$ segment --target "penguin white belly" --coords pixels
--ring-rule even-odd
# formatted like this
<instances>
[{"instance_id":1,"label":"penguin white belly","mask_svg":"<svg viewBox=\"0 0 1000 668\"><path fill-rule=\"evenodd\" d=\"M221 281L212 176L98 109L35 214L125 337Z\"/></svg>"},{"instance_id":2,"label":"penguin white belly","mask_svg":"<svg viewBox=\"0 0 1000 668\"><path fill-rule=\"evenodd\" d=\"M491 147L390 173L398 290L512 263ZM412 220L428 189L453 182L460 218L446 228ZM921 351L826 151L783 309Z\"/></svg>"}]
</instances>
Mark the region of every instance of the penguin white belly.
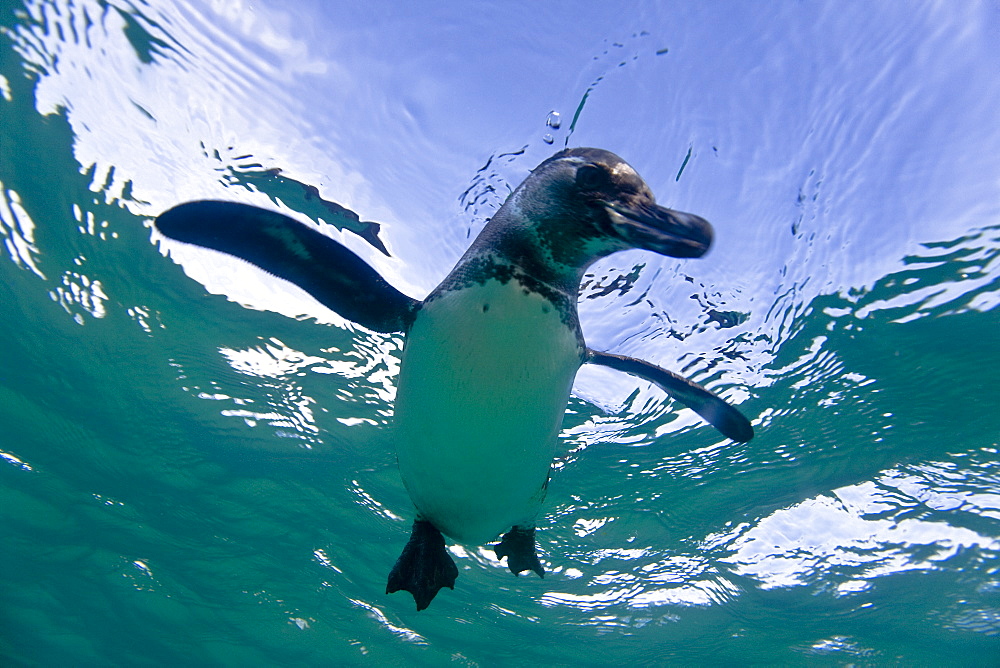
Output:
<instances>
[{"instance_id":1,"label":"penguin white belly","mask_svg":"<svg viewBox=\"0 0 1000 668\"><path fill-rule=\"evenodd\" d=\"M424 305L408 333L400 373L395 415L397 452L402 479L420 515L453 539L472 544L484 543L517 524L531 523L541 501L572 383L581 362L581 349L575 330L563 322L557 307L537 293L529 293L514 279L505 284L491 278L485 284L449 291Z\"/></svg>"}]
</instances>

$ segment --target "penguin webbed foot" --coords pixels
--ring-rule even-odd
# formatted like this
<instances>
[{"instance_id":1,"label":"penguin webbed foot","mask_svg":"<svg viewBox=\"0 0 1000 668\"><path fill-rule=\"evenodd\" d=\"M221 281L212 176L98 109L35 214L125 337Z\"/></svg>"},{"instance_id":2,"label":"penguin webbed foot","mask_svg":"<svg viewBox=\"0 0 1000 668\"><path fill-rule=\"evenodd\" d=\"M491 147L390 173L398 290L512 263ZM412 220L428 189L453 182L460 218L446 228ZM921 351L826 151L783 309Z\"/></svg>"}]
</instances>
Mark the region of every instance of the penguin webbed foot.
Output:
<instances>
[{"instance_id":1,"label":"penguin webbed foot","mask_svg":"<svg viewBox=\"0 0 1000 668\"><path fill-rule=\"evenodd\" d=\"M414 522L410 539L404 548L389 575L386 591L387 594L402 590L410 592L414 599L418 611L426 609L442 586L453 589L458 573L457 567L445 548L444 536L430 522L418 519Z\"/></svg>"},{"instance_id":2,"label":"penguin webbed foot","mask_svg":"<svg viewBox=\"0 0 1000 668\"><path fill-rule=\"evenodd\" d=\"M521 527L515 526L502 537L500 542L493 548L498 560L506 556L509 570L516 575L529 570L533 571L544 579L544 570L536 554L535 527Z\"/></svg>"}]
</instances>

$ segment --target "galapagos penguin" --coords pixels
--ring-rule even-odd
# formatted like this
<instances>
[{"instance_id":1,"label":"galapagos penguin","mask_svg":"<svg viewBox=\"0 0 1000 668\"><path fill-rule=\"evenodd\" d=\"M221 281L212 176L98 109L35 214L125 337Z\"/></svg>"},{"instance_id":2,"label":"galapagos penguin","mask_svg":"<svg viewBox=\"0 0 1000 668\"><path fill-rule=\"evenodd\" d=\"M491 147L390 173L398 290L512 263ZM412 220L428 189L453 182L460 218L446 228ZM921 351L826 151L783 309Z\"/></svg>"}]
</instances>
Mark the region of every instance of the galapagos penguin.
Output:
<instances>
[{"instance_id":1,"label":"galapagos penguin","mask_svg":"<svg viewBox=\"0 0 1000 668\"><path fill-rule=\"evenodd\" d=\"M612 152L589 148L564 149L540 164L506 200L445 279L421 302L400 293L352 251L317 231L276 212L231 202L197 201L175 206L154 221L163 236L234 255L297 285L347 319L379 332L402 332L406 335L395 403L395 439L400 475L417 511L411 536L390 573L386 592L410 591L419 610L426 608L442 586L453 588L458 571L445 546L444 534L460 543L483 544L503 534L494 551L515 575L528 570L545 573L535 553L534 521L544 498L559 431L577 370L586 363L603 365L650 381L690 408L730 439L744 443L754 437L750 421L721 398L690 380L643 360L587 348L577 316L577 297L584 272L595 260L620 250L639 248L680 259L704 256L712 243L712 226L703 218L658 206L649 188L632 167Z\"/></svg>"}]
</instances>

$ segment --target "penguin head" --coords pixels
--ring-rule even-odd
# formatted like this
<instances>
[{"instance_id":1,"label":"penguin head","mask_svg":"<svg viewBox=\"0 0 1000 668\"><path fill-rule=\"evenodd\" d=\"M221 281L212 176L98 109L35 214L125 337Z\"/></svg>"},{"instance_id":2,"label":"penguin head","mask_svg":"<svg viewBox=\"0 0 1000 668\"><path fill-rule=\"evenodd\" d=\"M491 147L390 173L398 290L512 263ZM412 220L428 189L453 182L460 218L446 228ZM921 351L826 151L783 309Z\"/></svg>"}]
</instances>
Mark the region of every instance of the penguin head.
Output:
<instances>
[{"instance_id":1,"label":"penguin head","mask_svg":"<svg viewBox=\"0 0 1000 668\"><path fill-rule=\"evenodd\" d=\"M587 263L610 253L629 248L639 248L676 258L696 258L705 254L713 241L712 226L704 218L658 206L649 187L631 166L614 153L594 148L575 148L561 151L539 165L521 187L517 204L525 218L539 226L538 233L551 247L569 250L577 246L592 258L577 258Z\"/></svg>"}]
</instances>

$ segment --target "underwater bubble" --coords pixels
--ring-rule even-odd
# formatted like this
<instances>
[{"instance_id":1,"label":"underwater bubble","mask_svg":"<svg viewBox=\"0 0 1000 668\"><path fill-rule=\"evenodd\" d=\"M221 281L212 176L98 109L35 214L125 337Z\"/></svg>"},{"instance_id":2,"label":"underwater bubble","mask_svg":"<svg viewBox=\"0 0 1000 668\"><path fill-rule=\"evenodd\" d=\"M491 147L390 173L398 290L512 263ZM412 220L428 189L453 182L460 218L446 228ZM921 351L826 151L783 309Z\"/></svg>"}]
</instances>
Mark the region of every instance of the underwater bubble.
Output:
<instances>
[{"instance_id":1,"label":"underwater bubble","mask_svg":"<svg viewBox=\"0 0 1000 668\"><path fill-rule=\"evenodd\" d=\"M546 126L555 129L559 129L561 126L561 116L559 112L551 111L546 120Z\"/></svg>"},{"instance_id":2,"label":"underwater bubble","mask_svg":"<svg viewBox=\"0 0 1000 668\"><path fill-rule=\"evenodd\" d=\"M545 143L550 145L554 143L554 138L552 134L546 133L542 138L542 139Z\"/></svg>"}]
</instances>

